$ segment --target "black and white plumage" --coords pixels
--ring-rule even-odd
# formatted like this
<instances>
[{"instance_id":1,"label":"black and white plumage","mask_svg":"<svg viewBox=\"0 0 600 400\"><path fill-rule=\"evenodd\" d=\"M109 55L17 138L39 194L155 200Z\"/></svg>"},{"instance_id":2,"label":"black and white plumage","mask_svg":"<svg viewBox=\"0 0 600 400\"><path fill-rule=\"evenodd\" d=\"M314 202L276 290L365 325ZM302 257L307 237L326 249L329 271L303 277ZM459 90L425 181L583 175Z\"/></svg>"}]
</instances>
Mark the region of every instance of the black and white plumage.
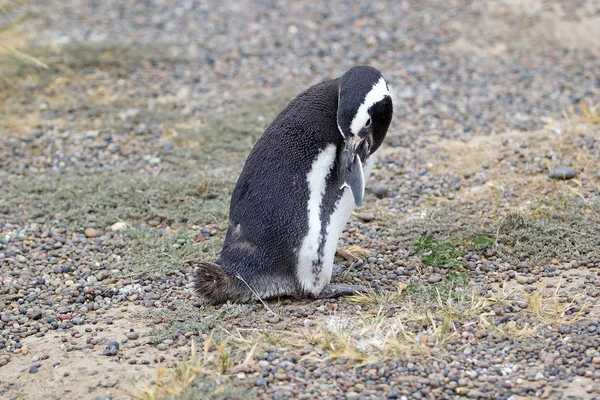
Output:
<instances>
[{"instance_id":1,"label":"black and white plumage","mask_svg":"<svg viewBox=\"0 0 600 400\"><path fill-rule=\"evenodd\" d=\"M379 71L369 66L358 66L350 69L342 77L315 85L298 95L276 118L257 142L248 158L232 195L228 228L222 251L216 263L202 261L195 272L195 288L208 302L247 301L258 296L262 299L285 295L326 297L353 292L356 287L349 285L330 285L337 242L354 208L361 205L366 181L372 167L375 153L383 142L392 118L393 107L387 84Z\"/></svg>"}]
</instances>

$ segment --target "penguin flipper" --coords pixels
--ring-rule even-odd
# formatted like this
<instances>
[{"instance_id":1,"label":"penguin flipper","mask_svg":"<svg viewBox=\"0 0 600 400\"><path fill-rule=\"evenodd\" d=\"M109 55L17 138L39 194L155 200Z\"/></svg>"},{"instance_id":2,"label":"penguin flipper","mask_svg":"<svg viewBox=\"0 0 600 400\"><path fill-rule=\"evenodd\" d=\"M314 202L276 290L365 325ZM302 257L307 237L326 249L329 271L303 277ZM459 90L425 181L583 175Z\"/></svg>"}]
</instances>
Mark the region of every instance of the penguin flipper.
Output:
<instances>
[{"instance_id":1,"label":"penguin flipper","mask_svg":"<svg viewBox=\"0 0 600 400\"><path fill-rule=\"evenodd\" d=\"M327 284L319 294L314 297L321 299L325 299L334 298L342 296L348 296L363 293L367 293L367 288L359 285L341 284Z\"/></svg>"}]
</instances>

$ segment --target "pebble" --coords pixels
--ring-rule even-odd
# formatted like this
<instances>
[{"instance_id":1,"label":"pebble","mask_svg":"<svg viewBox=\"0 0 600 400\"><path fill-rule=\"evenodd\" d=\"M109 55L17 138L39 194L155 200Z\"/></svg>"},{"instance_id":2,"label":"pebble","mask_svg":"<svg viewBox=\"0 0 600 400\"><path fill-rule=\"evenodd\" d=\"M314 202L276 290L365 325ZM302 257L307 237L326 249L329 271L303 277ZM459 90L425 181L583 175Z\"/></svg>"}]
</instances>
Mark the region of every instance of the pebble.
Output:
<instances>
[{"instance_id":1,"label":"pebble","mask_svg":"<svg viewBox=\"0 0 600 400\"><path fill-rule=\"evenodd\" d=\"M103 355L108 356L113 356L117 354L120 346L118 342L113 340L109 340L106 345L106 347L103 353Z\"/></svg>"},{"instance_id":2,"label":"pebble","mask_svg":"<svg viewBox=\"0 0 600 400\"><path fill-rule=\"evenodd\" d=\"M93 228L86 228L84 232L85 236L88 238L95 238L100 235L100 233L97 229Z\"/></svg>"},{"instance_id":3,"label":"pebble","mask_svg":"<svg viewBox=\"0 0 600 400\"><path fill-rule=\"evenodd\" d=\"M556 166L549 174L550 178L554 179L558 179L567 180L575 178L577 175L577 170L574 168L566 166Z\"/></svg>"},{"instance_id":4,"label":"pebble","mask_svg":"<svg viewBox=\"0 0 600 400\"><path fill-rule=\"evenodd\" d=\"M388 192L388 188L385 184L379 183L373 189L373 193L376 197L380 199L384 198L387 194Z\"/></svg>"},{"instance_id":5,"label":"pebble","mask_svg":"<svg viewBox=\"0 0 600 400\"><path fill-rule=\"evenodd\" d=\"M133 331L132 331L125 333L125 335L128 339L135 340L139 338L139 334Z\"/></svg>"},{"instance_id":6,"label":"pebble","mask_svg":"<svg viewBox=\"0 0 600 400\"><path fill-rule=\"evenodd\" d=\"M359 213L355 216L361 220L365 222L369 222L375 219L375 215L373 213L367 212L362 212L364 213Z\"/></svg>"},{"instance_id":7,"label":"pebble","mask_svg":"<svg viewBox=\"0 0 600 400\"><path fill-rule=\"evenodd\" d=\"M122 231L127 227L127 224L124 222L117 222L112 225L111 224L111 229L113 232L117 232Z\"/></svg>"}]
</instances>

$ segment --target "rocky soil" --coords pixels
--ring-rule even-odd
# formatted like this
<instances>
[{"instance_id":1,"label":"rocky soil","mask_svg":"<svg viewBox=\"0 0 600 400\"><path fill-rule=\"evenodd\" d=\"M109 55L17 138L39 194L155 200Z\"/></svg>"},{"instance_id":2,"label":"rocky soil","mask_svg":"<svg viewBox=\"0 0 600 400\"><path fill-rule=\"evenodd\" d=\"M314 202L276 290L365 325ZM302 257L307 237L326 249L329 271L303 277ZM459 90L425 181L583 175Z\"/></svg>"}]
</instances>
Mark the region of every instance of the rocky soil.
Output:
<instances>
[{"instance_id":1,"label":"rocky soil","mask_svg":"<svg viewBox=\"0 0 600 400\"><path fill-rule=\"evenodd\" d=\"M600 104L600 3L596 1L396 1L356 2L146 1L138 2L69 0L64 2L6 2L0 26L0 399L112 398L302 398L377 399L411 398L600 399L600 112L594 105ZM246 305L205 306L192 292L191 275L196 261L215 258L226 230L228 200L244 159L265 127L294 95L309 85L339 75L356 63L379 67L395 91L395 114L385 147L367 188L365 206L353 216L340 240L340 261L350 266L336 281L371 285L369 295L334 300L284 299Z\"/></svg>"}]
</instances>

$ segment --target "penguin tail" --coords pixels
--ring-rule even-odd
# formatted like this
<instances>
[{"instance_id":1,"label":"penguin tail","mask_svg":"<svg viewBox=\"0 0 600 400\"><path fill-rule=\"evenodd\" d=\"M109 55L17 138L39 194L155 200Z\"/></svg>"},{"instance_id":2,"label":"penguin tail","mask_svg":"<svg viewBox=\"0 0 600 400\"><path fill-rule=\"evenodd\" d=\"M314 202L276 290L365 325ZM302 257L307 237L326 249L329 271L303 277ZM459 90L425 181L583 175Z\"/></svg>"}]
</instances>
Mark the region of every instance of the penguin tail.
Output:
<instances>
[{"instance_id":1,"label":"penguin tail","mask_svg":"<svg viewBox=\"0 0 600 400\"><path fill-rule=\"evenodd\" d=\"M231 276L217 264L213 262L200 262L194 273L194 281L196 292L204 298L209 304L216 304L225 302L236 297L235 295L238 290L236 282L233 282Z\"/></svg>"}]
</instances>

